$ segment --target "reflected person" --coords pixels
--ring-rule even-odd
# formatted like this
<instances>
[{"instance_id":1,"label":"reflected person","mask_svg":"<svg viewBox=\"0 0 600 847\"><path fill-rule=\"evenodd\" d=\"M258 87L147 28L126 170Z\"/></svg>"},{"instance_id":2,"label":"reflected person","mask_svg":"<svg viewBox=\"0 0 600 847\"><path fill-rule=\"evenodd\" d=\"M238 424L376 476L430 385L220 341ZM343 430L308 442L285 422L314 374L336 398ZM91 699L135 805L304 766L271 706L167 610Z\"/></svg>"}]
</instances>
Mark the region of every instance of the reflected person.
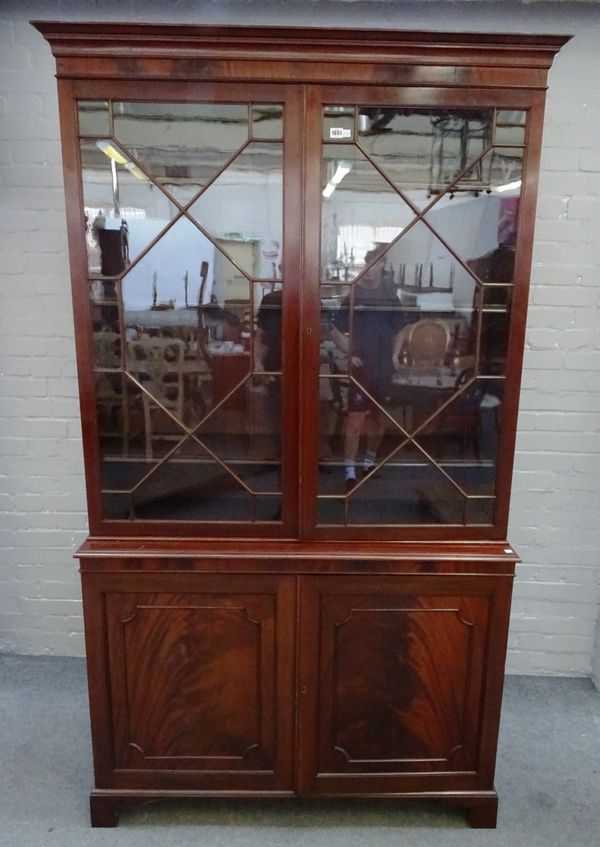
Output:
<instances>
[{"instance_id":1,"label":"reflected person","mask_svg":"<svg viewBox=\"0 0 600 847\"><path fill-rule=\"evenodd\" d=\"M357 460L361 437L366 439L362 465L362 475L368 473L375 467L378 450L384 434L385 417L381 410L391 392L394 366L393 359L396 337L402 328L404 321L395 287L384 278L384 260L380 259L368 268L354 285L353 298L347 296L333 319L331 339L348 358L348 365L351 378L348 393L348 403L344 441L345 490L348 494L357 483ZM366 265L376 260L381 250L370 250L365 257Z\"/></svg>"},{"instance_id":2,"label":"reflected person","mask_svg":"<svg viewBox=\"0 0 600 847\"><path fill-rule=\"evenodd\" d=\"M256 331L254 339L254 368L257 373L265 372L271 374L281 372L282 350L282 308L283 292L280 288L263 295L256 318ZM266 383L266 413L270 426L274 428L274 433L279 431L281 411L281 381L279 376L271 376L262 381Z\"/></svg>"},{"instance_id":3,"label":"reflected person","mask_svg":"<svg viewBox=\"0 0 600 847\"><path fill-rule=\"evenodd\" d=\"M282 318L282 307L283 291L279 288L264 295L259 306L256 322L257 329L254 346L255 366L256 371L281 372Z\"/></svg>"}]
</instances>

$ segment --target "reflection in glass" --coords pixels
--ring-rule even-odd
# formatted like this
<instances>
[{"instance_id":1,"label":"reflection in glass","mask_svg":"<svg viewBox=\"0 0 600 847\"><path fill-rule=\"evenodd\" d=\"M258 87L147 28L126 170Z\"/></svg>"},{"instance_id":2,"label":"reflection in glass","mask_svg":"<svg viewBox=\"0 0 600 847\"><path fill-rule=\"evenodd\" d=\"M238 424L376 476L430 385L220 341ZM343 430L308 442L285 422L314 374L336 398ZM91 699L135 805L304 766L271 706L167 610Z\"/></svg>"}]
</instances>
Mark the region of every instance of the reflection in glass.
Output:
<instances>
[{"instance_id":1,"label":"reflection in glass","mask_svg":"<svg viewBox=\"0 0 600 847\"><path fill-rule=\"evenodd\" d=\"M357 277L365 267L365 256L375 245L380 246L390 244L416 216L393 188L378 172L370 162L353 146L325 145L322 180L322 226L321 271L323 282L347 282Z\"/></svg>"},{"instance_id":2,"label":"reflection in glass","mask_svg":"<svg viewBox=\"0 0 600 847\"><path fill-rule=\"evenodd\" d=\"M92 279L89 288L95 366L97 370L97 397L105 517L127 519L281 521L281 413L282 251L282 144L278 141L254 141L237 158L236 154L248 141L248 105L116 104L115 131L119 142L104 138L82 141L83 182L91 269L112 279ZM282 106L255 105L252 112L254 138L282 138ZM193 215L211 232L208 238L164 191L187 203L213 179L214 183L193 203ZM218 173L231 158L232 164L218 177Z\"/></svg>"},{"instance_id":3,"label":"reflection in glass","mask_svg":"<svg viewBox=\"0 0 600 847\"><path fill-rule=\"evenodd\" d=\"M148 461L163 457L187 435L184 419L184 400L179 382L172 379L171 371L166 370L156 373L154 362L148 358L140 358L148 352L128 349L126 388L128 401L129 425L127 451L129 455L144 455ZM169 359L178 355L172 345L165 357ZM134 356L141 356L135 365L132 360Z\"/></svg>"},{"instance_id":4,"label":"reflection in glass","mask_svg":"<svg viewBox=\"0 0 600 847\"><path fill-rule=\"evenodd\" d=\"M490 179L490 187L503 194L509 193L510 197L518 197L520 193L522 172L523 149L519 147L505 148L495 148L491 154L492 160Z\"/></svg>"},{"instance_id":5,"label":"reflection in glass","mask_svg":"<svg viewBox=\"0 0 600 847\"><path fill-rule=\"evenodd\" d=\"M105 492L103 495L103 518L110 520L128 520L134 517L132 502L132 496L128 493Z\"/></svg>"},{"instance_id":6,"label":"reflection in glass","mask_svg":"<svg viewBox=\"0 0 600 847\"><path fill-rule=\"evenodd\" d=\"M118 141L128 149L150 175L171 193L180 203L186 203L219 172L228 160L248 139L248 107L244 104L160 103L131 102L114 103L114 133Z\"/></svg>"},{"instance_id":7,"label":"reflection in glass","mask_svg":"<svg viewBox=\"0 0 600 847\"><path fill-rule=\"evenodd\" d=\"M121 367L121 338L119 310L116 305L99 305L92 302L91 308L92 316L92 334L94 355L93 359L94 367L104 369L112 369Z\"/></svg>"},{"instance_id":8,"label":"reflection in glass","mask_svg":"<svg viewBox=\"0 0 600 847\"><path fill-rule=\"evenodd\" d=\"M281 509L281 497L267 496L254 497L255 517L255 521L281 521L282 514Z\"/></svg>"},{"instance_id":9,"label":"reflection in glass","mask_svg":"<svg viewBox=\"0 0 600 847\"><path fill-rule=\"evenodd\" d=\"M282 323L283 289L279 283L266 285L257 282L254 286L254 339L253 343L254 357L254 371L259 372L280 372L282 363ZM248 334L249 328L243 333L244 337ZM245 337L245 346L247 341Z\"/></svg>"},{"instance_id":10,"label":"reflection in glass","mask_svg":"<svg viewBox=\"0 0 600 847\"><path fill-rule=\"evenodd\" d=\"M467 500L465 514L465 524L472 525L493 524L496 498L471 498Z\"/></svg>"},{"instance_id":11,"label":"reflection in glass","mask_svg":"<svg viewBox=\"0 0 600 847\"><path fill-rule=\"evenodd\" d=\"M352 446L349 442L349 430L346 424L347 412L333 409L328 411L328 415L322 414L319 447L319 495L344 496L352 492L370 474L378 473L383 463L400 448L405 460L411 450L415 460L422 460L421 455L401 430L385 417L373 421L380 426L373 456L369 451L370 423L367 417L354 455L346 456Z\"/></svg>"},{"instance_id":12,"label":"reflection in glass","mask_svg":"<svg viewBox=\"0 0 600 847\"><path fill-rule=\"evenodd\" d=\"M239 155L189 209L190 215L202 225L210 235L216 238L220 247L245 273L254 278L276 279L281 277L282 249L282 210L283 194L282 171L282 144L252 143Z\"/></svg>"},{"instance_id":13,"label":"reflection in glass","mask_svg":"<svg viewBox=\"0 0 600 847\"><path fill-rule=\"evenodd\" d=\"M281 140L283 135L283 106L278 104L253 104L252 109L252 133L253 139L258 140L266 139L271 140Z\"/></svg>"},{"instance_id":14,"label":"reflection in glass","mask_svg":"<svg viewBox=\"0 0 600 847\"><path fill-rule=\"evenodd\" d=\"M510 283L513 279L516 237L521 181L522 150L512 149L495 150L487 154L481 162L485 177L477 188L465 188L462 180L452 193L442 196L426 215L426 220L482 282Z\"/></svg>"},{"instance_id":15,"label":"reflection in glass","mask_svg":"<svg viewBox=\"0 0 600 847\"><path fill-rule=\"evenodd\" d=\"M490 150L469 170L460 178L450 190L448 199L460 198L463 202L468 199L471 192L473 199L486 199L486 194L489 203L493 203L493 199L499 200L505 197L518 198L520 194L522 170L523 148L519 147L498 147ZM484 212L480 211L482 218Z\"/></svg>"},{"instance_id":16,"label":"reflection in glass","mask_svg":"<svg viewBox=\"0 0 600 847\"><path fill-rule=\"evenodd\" d=\"M81 141L81 155L84 211L86 223L86 239L89 271L109 276L121 274L128 266L164 228L178 211L166 195L150 182L114 142L103 139L95 141Z\"/></svg>"},{"instance_id":17,"label":"reflection in glass","mask_svg":"<svg viewBox=\"0 0 600 847\"><path fill-rule=\"evenodd\" d=\"M510 311L513 292L513 285L484 285L482 288L482 308L499 308L506 311Z\"/></svg>"},{"instance_id":18,"label":"reflection in glass","mask_svg":"<svg viewBox=\"0 0 600 847\"><path fill-rule=\"evenodd\" d=\"M473 308L475 281L464 271L464 279L470 290L454 300L455 292L422 286L410 291L392 284L387 258L407 240L405 250L410 248L411 232L418 236L418 226L423 227L422 238L436 239L423 224L412 227L383 259L376 260L354 284L353 288L329 317L330 335L321 343L322 361L320 386L321 462L320 493L339 494L343 476L347 489L365 468L376 468L397 447L453 398L465 376L474 369L477 333L476 313ZM337 286L321 286L325 292ZM469 304L461 309L461 299Z\"/></svg>"},{"instance_id":19,"label":"reflection in glass","mask_svg":"<svg viewBox=\"0 0 600 847\"><path fill-rule=\"evenodd\" d=\"M128 370L147 382L148 390L163 407L167 399L176 418L191 427L250 373L251 361L243 336L244 328L248 329L250 312L250 283L199 230L191 221L184 217L179 219L123 278L122 287Z\"/></svg>"},{"instance_id":20,"label":"reflection in glass","mask_svg":"<svg viewBox=\"0 0 600 847\"><path fill-rule=\"evenodd\" d=\"M96 398L102 473L102 488L108 490L129 491L155 466L159 458L171 449L186 433L167 416L161 422L163 435L170 440L155 438L158 432L150 423L147 408L147 397L137 384L119 373L104 372L96 375ZM155 420L151 422L156 426Z\"/></svg>"},{"instance_id":21,"label":"reflection in glass","mask_svg":"<svg viewBox=\"0 0 600 847\"><path fill-rule=\"evenodd\" d=\"M317 502L317 525L334 525L339 526L345 524L346 500L339 498L319 498Z\"/></svg>"},{"instance_id":22,"label":"reflection in glass","mask_svg":"<svg viewBox=\"0 0 600 847\"><path fill-rule=\"evenodd\" d=\"M347 366L352 379L348 387L348 410L363 413L373 409L373 402L385 406L392 392L392 378L394 371L394 358L400 351L397 342L401 334L413 319L413 315L403 310L395 287L385 275L385 266L382 259L369 266L331 317L331 339L338 350L346 356ZM376 256L376 250L366 256L368 263Z\"/></svg>"},{"instance_id":23,"label":"reflection in glass","mask_svg":"<svg viewBox=\"0 0 600 847\"><path fill-rule=\"evenodd\" d=\"M281 377L256 375L245 381L234 390L195 432L196 437L253 491L274 493L281 491Z\"/></svg>"},{"instance_id":24,"label":"reflection in glass","mask_svg":"<svg viewBox=\"0 0 600 847\"><path fill-rule=\"evenodd\" d=\"M237 481L192 438L188 438L160 464L134 491L132 497L136 517L144 519L217 521L224 520L249 520L251 516L251 497Z\"/></svg>"},{"instance_id":25,"label":"reflection in glass","mask_svg":"<svg viewBox=\"0 0 600 847\"><path fill-rule=\"evenodd\" d=\"M89 135L98 137L105 136L110 134L108 105L107 101L78 101L78 111L79 135Z\"/></svg>"},{"instance_id":26,"label":"reflection in glass","mask_svg":"<svg viewBox=\"0 0 600 847\"><path fill-rule=\"evenodd\" d=\"M475 161L490 146L494 113L490 110L431 110L381 107L361 108L359 118L360 129L358 139L360 145L386 175L418 209L424 208L434 194L444 190L470 163Z\"/></svg>"},{"instance_id":27,"label":"reflection in glass","mask_svg":"<svg viewBox=\"0 0 600 847\"><path fill-rule=\"evenodd\" d=\"M492 112L360 109L358 143L398 188L397 192L354 145L324 145L321 320L319 483L318 520L326 524L397 524L486 522L495 490L499 425L507 351L509 309L520 186L522 150L517 147L490 149L493 127ZM502 115L505 125L515 127L513 138L521 131L521 117ZM429 204L424 220L418 220L399 190L419 209ZM487 497L482 506L467 504L466 495ZM446 189L463 172L451 191Z\"/></svg>"},{"instance_id":28,"label":"reflection in glass","mask_svg":"<svg viewBox=\"0 0 600 847\"><path fill-rule=\"evenodd\" d=\"M467 495L494 495L498 455L499 425L503 399L503 380L473 379L473 372L466 373L460 392L416 435L416 441L427 453L460 487Z\"/></svg>"},{"instance_id":29,"label":"reflection in glass","mask_svg":"<svg viewBox=\"0 0 600 847\"><path fill-rule=\"evenodd\" d=\"M119 283L117 280L100 279L94 279L90 281L89 290L91 303L95 306L110 305L118 305L118 294L117 290Z\"/></svg>"},{"instance_id":30,"label":"reflection in glass","mask_svg":"<svg viewBox=\"0 0 600 847\"><path fill-rule=\"evenodd\" d=\"M323 129L323 139L326 141L344 141L355 140L355 110L354 106L324 106Z\"/></svg>"},{"instance_id":31,"label":"reflection in glass","mask_svg":"<svg viewBox=\"0 0 600 847\"><path fill-rule=\"evenodd\" d=\"M506 309L499 308L492 311L483 311L481 318L481 334L479 368L479 375L504 375L507 361L509 321L510 317Z\"/></svg>"},{"instance_id":32,"label":"reflection in glass","mask_svg":"<svg viewBox=\"0 0 600 847\"><path fill-rule=\"evenodd\" d=\"M455 486L432 464L423 459L416 461L403 461L401 450L395 461L386 464L349 496L348 509L349 524L404 524L463 523L464 505L465 499Z\"/></svg>"},{"instance_id":33,"label":"reflection in glass","mask_svg":"<svg viewBox=\"0 0 600 847\"><path fill-rule=\"evenodd\" d=\"M127 411L127 400L124 392L123 377L121 373L101 373L96 375L96 410L100 444L100 450L104 458L111 454L119 457L126 454L128 447L128 433L129 425ZM103 487L122 488L109 472L110 470L104 461L103 466Z\"/></svg>"},{"instance_id":34,"label":"reflection in glass","mask_svg":"<svg viewBox=\"0 0 600 847\"><path fill-rule=\"evenodd\" d=\"M420 313L434 313L458 310L468 311L473 309L477 288L476 280L457 259L453 252L469 254L472 250L471 241L477 236L467 229L467 220L461 227L453 226L455 207L448 208L445 214L442 209L434 215L437 205L426 215L431 227L420 221L406 231L385 255L385 274L398 289L398 296L402 304ZM444 236L453 250L448 249L437 236L436 231ZM457 245L461 251L456 250Z\"/></svg>"},{"instance_id":35,"label":"reflection in glass","mask_svg":"<svg viewBox=\"0 0 600 847\"><path fill-rule=\"evenodd\" d=\"M494 134L494 144L519 145L525 144L525 134L526 112L520 111L497 110L496 115Z\"/></svg>"},{"instance_id":36,"label":"reflection in glass","mask_svg":"<svg viewBox=\"0 0 600 847\"><path fill-rule=\"evenodd\" d=\"M152 456L155 441L164 441L181 434L181 425L189 422L195 411L192 405L195 398L186 396L183 367L185 351L185 345L181 339L146 336L127 342L127 372L144 388L143 399L148 454Z\"/></svg>"},{"instance_id":37,"label":"reflection in glass","mask_svg":"<svg viewBox=\"0 0 600 847\"><path fill-rule=\"evenodd\" d=\"M349 360L347 346L344 340L338 337L336 342L334 332L336 325L348 325L348 311L351 300L351 286L333 285L321 285L321 314L320 373L323 378L319 382L319 397L321 424L325 439L330 439L341 448L343 437L344 414L347 407L349 380Z\"/></svg>"}]
</instances>

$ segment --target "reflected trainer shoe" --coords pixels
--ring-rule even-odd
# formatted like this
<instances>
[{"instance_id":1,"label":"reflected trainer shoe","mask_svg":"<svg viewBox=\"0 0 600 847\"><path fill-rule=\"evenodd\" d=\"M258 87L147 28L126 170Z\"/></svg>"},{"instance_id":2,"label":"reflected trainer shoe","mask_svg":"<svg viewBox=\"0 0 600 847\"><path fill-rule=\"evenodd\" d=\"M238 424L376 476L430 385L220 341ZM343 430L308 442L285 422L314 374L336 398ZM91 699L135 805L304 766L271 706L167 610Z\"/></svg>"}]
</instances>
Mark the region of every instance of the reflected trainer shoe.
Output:
<instances>
[{"instance_id":1,"label":"reflected trainer shoe","mask_svg":"<svg viewBox=\"0 0 600 847\"><path fill-rule=\"evenodd\" d=\"M357 481L356 477L345 477L345 493L348 494L356 487Z\"/></svg>"}]
</instances>

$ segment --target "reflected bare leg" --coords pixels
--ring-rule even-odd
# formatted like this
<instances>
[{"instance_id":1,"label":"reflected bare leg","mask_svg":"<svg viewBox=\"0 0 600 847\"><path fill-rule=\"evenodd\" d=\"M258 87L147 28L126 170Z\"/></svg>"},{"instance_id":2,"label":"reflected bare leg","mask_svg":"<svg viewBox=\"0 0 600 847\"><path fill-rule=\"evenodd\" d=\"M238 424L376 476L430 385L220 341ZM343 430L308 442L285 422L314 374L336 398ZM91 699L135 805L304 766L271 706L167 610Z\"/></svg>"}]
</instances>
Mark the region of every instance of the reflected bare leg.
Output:
<instances>
[{"instance_id":1,"label":"reflected bare leg","mask_svg":"<svg viewBox=\"0 0 600 847\"><path fill-rule=\"evenodd\" d=\"M365 420L368 413L363 411L348 411L347 416L344 443L345 479L347 488L356 483L356 460L358 452L360 438L365 426Z\"/></svg>"}]
</instances>

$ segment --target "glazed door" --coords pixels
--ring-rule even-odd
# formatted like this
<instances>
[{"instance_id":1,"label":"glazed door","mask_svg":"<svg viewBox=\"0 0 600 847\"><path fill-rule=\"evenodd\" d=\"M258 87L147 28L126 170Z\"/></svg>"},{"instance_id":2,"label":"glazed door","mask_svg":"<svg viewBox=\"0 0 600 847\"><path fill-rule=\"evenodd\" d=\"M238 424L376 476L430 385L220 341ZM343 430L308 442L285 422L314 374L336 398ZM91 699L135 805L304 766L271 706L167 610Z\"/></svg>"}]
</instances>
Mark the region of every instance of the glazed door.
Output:
<instances>
[{"instance_id":1,"label":"glazed door","mask_svg":"<svg viewBox=\"0 0 600 847\"><path fill-rule=\"evenodd\" d=\"M512 410L518 388L518 367L510 372L508 350L515 285L528 260L517 252L528 115L522 97L495 94L491 106L472 105L491 100L486 92L314 87L309 92L307 173L321 175L308 184L306 229L308 242L321 248L306 252L306 280L315 280L308 310L307 348L312 361L305 389L316 412L304 473L308 498L305 531L318 537L381 538L439 536L477 537L501 521L496 507L511 471L502 465L503 439L515 422Z\"/></svg>"},{"instance_id":2,"label":"glazed door","mask_svg":"<svg viewBox=\"0 0 600 847\"><path fill-rule=\"evenodd\" d=\"M86 97L86 83L80 82L77 95L78 141L73 153L80 164L81 204L78 227L87 237L77 241L75 262L82 284L76 291L82 360L91 350L92 372L87 364L83 397L84 432L91 447L88 468L92 530L96 532L217 535L224 531L253 536L295 534L297 507L297 359L300 232L301 98L298 87L225 85L94 83L94 99Z\"/></svg>"},{"instance_id":3,"label":"glazed door","mask_svg":"<svg viewBox=\"0 0 600 847\"><path fill-rule=\"evenodd\" d=\"M303 578L300 598L300 736L303 740L299 761L301 790L306 793L401 792L418 791L423 784L443 790L491 787L497 723L496 719L503 669L487 663L487 656L500 655L506 636L507 617L502 619L501 607L509 608L510 578L426 575L408 576L324 576Z\"/></svg>"},{"instance_id":4,"label":"glazed door","mask_svg":"<svg viewBox=\"0 0 600 847\"><path fill-rule=\"evenodd\" d=\"M97 787L193 788L204 790L248 790L291 791L293 786L295 578L263 575L146 574L143 581L134 575L84 575L88 651L105 669L105 675L98 675L92 705L92 726L96 744Z\"/></svg>"}]
</instances>

